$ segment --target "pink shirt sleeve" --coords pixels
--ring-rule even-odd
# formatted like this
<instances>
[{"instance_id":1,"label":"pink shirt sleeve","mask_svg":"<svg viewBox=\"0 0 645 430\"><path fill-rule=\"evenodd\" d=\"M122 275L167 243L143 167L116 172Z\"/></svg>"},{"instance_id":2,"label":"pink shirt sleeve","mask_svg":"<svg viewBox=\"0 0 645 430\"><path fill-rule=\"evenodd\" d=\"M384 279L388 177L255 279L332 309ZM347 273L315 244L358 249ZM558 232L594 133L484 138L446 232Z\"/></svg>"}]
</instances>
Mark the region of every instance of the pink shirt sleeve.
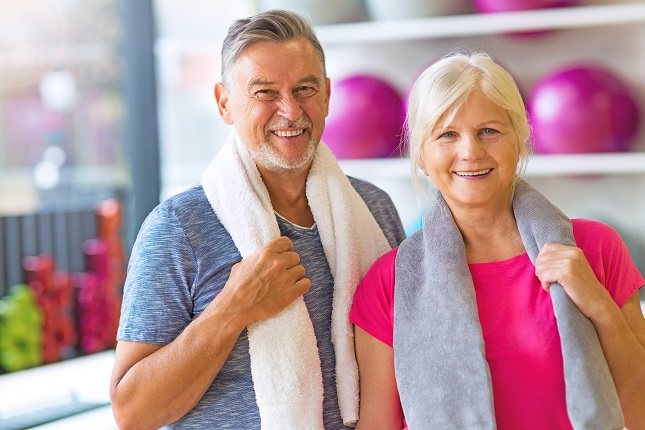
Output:
<instances>
[{"instance_id":1,"label":"pink shirt sleeve","mask_svg":"<svg viewBox=\"0 0 645 430\"><path fill-rule=\"evenodd\" d=\"M578 247L582 249L594 272L601 283L608 291L619 307L623 306L631 296L645 284L645 280L635 264L627 247L622 239L614 229L601 222L583 219L572 219L574 236Z\"/></svg>"},{"instance_id":2,"label":"pink shirt sleeve","mask_svg":"<svg viewBox=\"0 0 645 430\"><path fill-rule=\"evenodd\" d=\"M395 282L395 260L398 249L397 247L376 260L357 288L349 318L351 322L359 327L372 336L389 346L393 345L394 286Z\"/></svg>"}]
</instances>

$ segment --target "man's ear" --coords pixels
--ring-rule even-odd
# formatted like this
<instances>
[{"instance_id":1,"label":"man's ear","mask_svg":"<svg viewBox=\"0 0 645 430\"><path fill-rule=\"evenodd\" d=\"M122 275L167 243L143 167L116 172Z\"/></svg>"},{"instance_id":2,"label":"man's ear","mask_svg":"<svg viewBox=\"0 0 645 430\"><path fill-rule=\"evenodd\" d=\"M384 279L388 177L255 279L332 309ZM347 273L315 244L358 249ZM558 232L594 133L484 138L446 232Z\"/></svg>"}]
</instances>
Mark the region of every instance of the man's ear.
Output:
<instances>
[{"instance_id":1,"label":"man's ear","mask_svg":"<svg viewBox=\"0 0 645 430\"><path fill-rule=\"evenodd\" d=\"M228 93L222 82L215 83L214 92L214 96L217 103L219 113L225 123L229 125L233 125L233 120L232 115L230 109Z\"/></svg>"}]
</instances>

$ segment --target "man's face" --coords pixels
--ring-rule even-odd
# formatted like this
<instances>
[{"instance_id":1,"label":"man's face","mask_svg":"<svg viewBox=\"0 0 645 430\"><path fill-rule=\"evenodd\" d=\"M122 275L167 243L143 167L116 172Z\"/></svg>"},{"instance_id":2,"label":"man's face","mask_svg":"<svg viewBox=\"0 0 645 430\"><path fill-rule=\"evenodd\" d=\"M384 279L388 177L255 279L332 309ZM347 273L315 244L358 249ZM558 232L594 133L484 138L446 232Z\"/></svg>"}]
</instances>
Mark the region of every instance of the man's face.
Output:
<instances>
[{"instance_id":1,"label":"man's face","mask_svg":"<svg viewBox=\"0 0 645 430\"><path fill-rule=\"evenodd\" d=\"M221 115L226 122L234 126L242 141L250 151L259 168L279 172L300 172L308 169L323 132L325 118L328 112L329 92L329 81L325 78L321 59L309 41L300 38L282 42L257 42L245 50L234 65L226 88L218 84L215 93Z\"/></svg>"}]
</instances>

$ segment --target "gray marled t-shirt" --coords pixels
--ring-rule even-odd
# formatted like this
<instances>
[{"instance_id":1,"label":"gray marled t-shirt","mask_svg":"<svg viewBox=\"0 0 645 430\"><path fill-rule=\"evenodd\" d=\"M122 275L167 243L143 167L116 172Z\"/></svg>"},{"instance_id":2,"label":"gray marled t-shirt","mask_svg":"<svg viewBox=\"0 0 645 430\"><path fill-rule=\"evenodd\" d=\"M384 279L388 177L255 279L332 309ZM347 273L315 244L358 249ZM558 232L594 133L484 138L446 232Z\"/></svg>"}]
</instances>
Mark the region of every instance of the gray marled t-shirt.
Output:
<instances>
[{"instance_id":1,"label":"gray marled t-shirt","mask_svg":"<svg viewBox=\"0 0 645 430\"><path fill-rule=\"evenodd\" d=\"M172 341L192 320L196 318L221 290L229 276L231 268L241 257L230 236L214 214L202 188L198 186L170 198L153 210L142 226L131 254L125 287L118 339L164 345ZM304 299L314 326L322 368L324 392L324 425L326 430L349 429L342 424L338 407L334 372L335 364L334 350L331 341L331 317L333 280L316 227L306 228L296 226L277 216L280 232L291 239L312 284ZM260 423L251 374L247 332L244 330L220 372L196 407L181 419L166 428L179 429L260 429ZM398 245L404 238L404 232L397 213L389 197L380 189L364 181L350 178L351 183L367 204L392 246Z\"/></svg>"}]
</instances>

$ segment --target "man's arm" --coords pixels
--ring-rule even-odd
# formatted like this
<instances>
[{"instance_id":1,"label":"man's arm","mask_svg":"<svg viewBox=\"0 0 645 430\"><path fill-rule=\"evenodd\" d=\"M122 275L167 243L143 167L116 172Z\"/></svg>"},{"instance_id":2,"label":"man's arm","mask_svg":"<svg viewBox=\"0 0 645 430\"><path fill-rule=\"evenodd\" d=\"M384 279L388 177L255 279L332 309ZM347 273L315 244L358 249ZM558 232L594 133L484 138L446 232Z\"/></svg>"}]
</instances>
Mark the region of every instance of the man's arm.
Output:
<instances>
[{"instance_id":1,"label":"man's arm","mask_svg":"<svg viewBox=\"0 0 645 430\"><path fill-rule=\"evenodd\" d=\"M279 312L309 289L310 284L300 263L300 258L289 239L282 237L272 241L234 266L225 287L206 308L199 317L190 323L176 339L164 346L132 342L118 342L110 389L113 411L119 428L156 428L176 421L193 408L202 397L223 366L243 329L252 322L264 319Z\"/></svg>"}]
</instances>

